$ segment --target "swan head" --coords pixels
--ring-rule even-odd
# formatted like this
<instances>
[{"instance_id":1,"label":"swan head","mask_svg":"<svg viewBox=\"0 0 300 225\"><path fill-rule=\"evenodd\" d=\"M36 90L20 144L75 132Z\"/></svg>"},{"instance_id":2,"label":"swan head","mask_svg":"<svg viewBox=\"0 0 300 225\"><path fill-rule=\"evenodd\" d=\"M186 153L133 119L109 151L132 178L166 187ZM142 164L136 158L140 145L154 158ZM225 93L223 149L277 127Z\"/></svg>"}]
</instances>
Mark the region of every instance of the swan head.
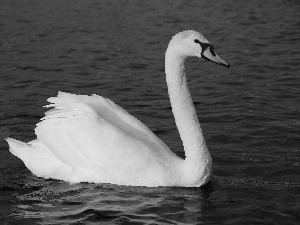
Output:
<instances>
[{"instance_id":1,"label":"swan head","mask_svg":"<svg viewBox=\"0 0 300 225\"><path fill-rule=\"evenodd\" d=\"M193 57L203 58L207 60L226 67L229 67L229 64L218 56L214 50L214 48L212 44L200 33L195 31L189 30L178 33L179 34L174 35L170 42L169 45L168 49L172 49L172 51L175 51L175 54L184 58Z\"/></svg>"}]
</instances>

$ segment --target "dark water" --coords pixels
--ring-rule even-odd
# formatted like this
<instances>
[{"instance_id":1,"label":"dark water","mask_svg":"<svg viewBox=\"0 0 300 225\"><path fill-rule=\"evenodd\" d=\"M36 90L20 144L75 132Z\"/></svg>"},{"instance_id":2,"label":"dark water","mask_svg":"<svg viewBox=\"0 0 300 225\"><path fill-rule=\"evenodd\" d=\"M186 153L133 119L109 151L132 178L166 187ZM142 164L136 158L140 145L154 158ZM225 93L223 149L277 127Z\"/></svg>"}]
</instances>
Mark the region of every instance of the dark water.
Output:
<instances>
[{"instance_id":1,"label":"dark water","mask_svg":"<svg viewBox=\"0 0 300 225\"><path fill-rule=\"evenodd\" d=\"M37 1L0 1L0 89L1 93L0 130L0 224L113 224L202 224L299 224L300 198L300 113L300 2L296 0L241 1ZM172 117L164 76L164 53L171 36L185 29L199 30L213 43L218 54L232 65L229 69L198 59L190 59L186 67L192 95L213 160L213 177L211 183L202 188L158 188L130 187L102 184L70 184L55 180L45 180L33 176L18 158L11 155L3 138L9 136L26 142L35 138L33 129L45 110L46 99L60 90L80 94L96 94L108 97L145 123L180 156L184 156L183 148Z\"/></svg>"}]
</instances>

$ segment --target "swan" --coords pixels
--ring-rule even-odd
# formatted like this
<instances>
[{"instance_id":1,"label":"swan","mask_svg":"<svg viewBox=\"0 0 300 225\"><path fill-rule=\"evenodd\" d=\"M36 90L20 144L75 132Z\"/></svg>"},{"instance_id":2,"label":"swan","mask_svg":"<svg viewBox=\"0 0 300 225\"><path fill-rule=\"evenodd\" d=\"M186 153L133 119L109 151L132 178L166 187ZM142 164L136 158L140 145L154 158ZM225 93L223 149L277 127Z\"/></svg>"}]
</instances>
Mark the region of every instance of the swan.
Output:
<instances>
[{"instance_id":1,"label":"swan","mask_svg":"<svg viewBox=\"0 0 300 225\"><path fill-rule=\"evenodd\" d=\"M44 107L55 107L45 113L45 115L36 126L35 131L37 139L26 143L10 138L6 138L11 153L21 159L29 170L35 175L40 177L57 179L72 183L86 182L99 183L108 183L120 185L158 187L156 186L173 186L198 187L203 185L209 181L212 168L212 160L206 145L189 90L184 66L187 57L196 57L205 59L229 68L229 64L219 57L215 52L213 46L203 35L195 31L189 30L178 33L172 37L165 54L165 70L169 96L175 120L185 150L185 160L179 157L145 125L122 108L106 98L97 95L87 96L58 92L58 96L48 98L49 105Z\"/></svg>"}]
</instances>

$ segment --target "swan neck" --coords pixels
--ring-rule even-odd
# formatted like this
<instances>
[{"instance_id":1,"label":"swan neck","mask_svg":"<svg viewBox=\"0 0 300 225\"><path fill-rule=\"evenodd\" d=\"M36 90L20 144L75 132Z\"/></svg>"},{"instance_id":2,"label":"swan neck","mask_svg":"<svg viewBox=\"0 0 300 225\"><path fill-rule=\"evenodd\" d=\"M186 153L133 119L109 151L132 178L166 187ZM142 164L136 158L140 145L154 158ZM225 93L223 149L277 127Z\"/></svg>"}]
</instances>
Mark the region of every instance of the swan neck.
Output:
<instances>
[{"instance_id":1,"label":"swan neck","mask_svg":"<svg viewBox=\"0 0 300 225\"><path fill-rule=\"evenodd\" d=\"M207 149L200 125L198 119L196 112L190 93L185 73L185 69L184 66L187 58L182 56L173 51L169 47L166 53L165 65L166 77L168 88L169 95L173 113L175 118L176 125L178 129L184 148L186 158L185 161L188 165L194 168L197 168L202 165L206 166L211 163L210 155Z\"/></svg>"}]
</instances>

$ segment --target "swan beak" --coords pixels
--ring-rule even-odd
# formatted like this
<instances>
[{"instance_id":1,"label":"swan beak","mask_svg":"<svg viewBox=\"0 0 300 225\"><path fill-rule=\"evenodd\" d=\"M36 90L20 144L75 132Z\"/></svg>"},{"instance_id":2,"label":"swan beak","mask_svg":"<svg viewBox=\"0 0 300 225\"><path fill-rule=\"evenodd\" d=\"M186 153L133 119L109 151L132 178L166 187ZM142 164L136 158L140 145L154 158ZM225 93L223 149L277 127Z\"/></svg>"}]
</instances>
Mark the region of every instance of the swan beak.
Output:
<instances>
[{"instance_id":1,"label":"swan beak","mask_svg":"<svg viewBox=\"0 0 300 225\"><path fill-rule=\"evenodd\" d=\"M230 65L216 54L213 49L213 46L211 45L204 50L206 51L203 51L201 55L202 57L203 58L209 61L213 62L217 64L222 65L228 68L230 67Z\"/></svg>"}]
</instances>

